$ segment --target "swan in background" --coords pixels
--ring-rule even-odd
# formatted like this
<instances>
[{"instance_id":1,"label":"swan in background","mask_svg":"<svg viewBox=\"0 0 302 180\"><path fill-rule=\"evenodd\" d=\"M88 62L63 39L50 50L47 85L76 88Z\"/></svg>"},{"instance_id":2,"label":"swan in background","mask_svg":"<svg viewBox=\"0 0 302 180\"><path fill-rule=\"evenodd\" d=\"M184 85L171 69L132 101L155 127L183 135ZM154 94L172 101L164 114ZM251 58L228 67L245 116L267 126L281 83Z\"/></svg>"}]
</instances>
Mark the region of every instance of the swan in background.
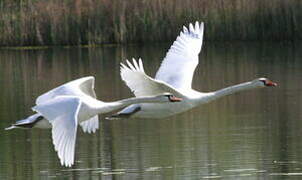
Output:
<instances>
[{"instance_id":1,"label":"swan in background","mask_svg":"<svg viewBox=\"0 0 302 180\"><path fill-rule=\"evenodd\" d=\"M127 65L121 63L121 78L137 97L156 94L164 92L170 92L176 96L184 99L180 103L168 105L164 104L137 104L131 105L114 115L108 118L130 117L137 118L163 118L183 112L200 105L214 100L218 98L238 92L250 89L272 86L278 85L266 78L261 78L248 82L225 88L217 91L205 93L193 90L191 86L193 76L195 69L198 64L198 55L201 49L203 38L204 28L204 24L196 22L194 27L191 23L189 26L189 30L184 26L182 31L167 53L154 79L145 74L141 59L137 62L134 58L132 65L127 59Z\"/></svg>"},{"instance_id":2,"label":"swan in background","mask_svg":"<svg viewBox=\"0 0 302 180\"><path fill-rule=\"evenodd\" d=\"M124 107L132 104L141 103L155 103L178 102L182 100L169 93L161 93L156 95L134 98L130 98L112 102L103 102L96 99L94 88L94 77L85 77L66 83L38 97L36 101L36 105L32 109L37 112L37 113L24 120L19 121L6 129L7 130L18 128L52 128L52 136L54 147L58 154L61 164L69 167L74 164L74 158L77 127L78 123L82 127L83 131L88 133L95 132L99 127L98 114L107 113Z\"/></svg>"}]
</instances>

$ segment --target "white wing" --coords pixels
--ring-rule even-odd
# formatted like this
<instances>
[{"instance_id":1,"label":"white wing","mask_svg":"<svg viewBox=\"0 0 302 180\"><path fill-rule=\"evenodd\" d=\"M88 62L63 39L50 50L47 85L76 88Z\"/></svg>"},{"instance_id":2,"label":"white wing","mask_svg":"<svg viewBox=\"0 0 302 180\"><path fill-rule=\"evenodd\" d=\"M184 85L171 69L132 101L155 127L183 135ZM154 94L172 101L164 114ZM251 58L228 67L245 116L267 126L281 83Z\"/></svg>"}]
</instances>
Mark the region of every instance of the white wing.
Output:
<instances>
[{"instance_id":1,"label":"white wing","mask_svg":"<svg viewBox=\"0 0 302 180\"><path fill-rule=\"evenodd\" d=\"M94 117L88 120L81 122L80 124L82 128L85 133L95 133L95 132L99 127L99 121L98 116L94 116Z\"/></svg>"},{"instance_id":2,"label":"white wing","mask_svg":"<svg viewBox=\"0 0 302 180\"><path fill-rule=\"evenodd\" d=\"M43 104L36 105L38 106L33 107L33 110L39 113L48 120L52 125L52 135L53 143L58 154L61 164L69 167L74 164L75 145L76 139L77 127L78 119L78 115L81 104L80 99L76 97L66 96L60 96Z\"/></svg>"},{"instance_id":3,"label":"white wing","mask_svg":"<svg viewBox=\"0 0 302 180\"><path fill-rule=\"evenodd\" d=\"M94 89L94 81L95 81L94 77L90 76L86 77L85 77L71 81L62 85L47 92L41 95L36 99L36 103L37 105L48 101L56 97L57 96L66 95L77 96L86 95L96 98L96 95Z\"/></svg>"},{"instance_id":4,"label":"white wing","mask_svg":"<svg viewBox=\"0 0 302 180\"><path fill-rule=\"evenodd\" d=\"M184 26L182 31L167 53L167 54L162 63L161 66L157 72L155 79L163 81L167 83L173 87L177 89L182 89L186 90L191 89L192 80L195 69L198 64L198 55L201 49L203 38L204 24L196 22L194 27L190 22L189 30Z\"/></svg>"},{"instance_id":5,"label":"white wing","mask_svg":"<svg viewBox=\"0 0 302 180\"><path fill-rule=\"evenodd\" d=\"M141 59L140 58L138 63L134 58L133 60L133 64L131 64L127 59L127 63L129 65L127 66L122 63L121 64L121 75L122 79L131 90L137 97L144 96L148 96L161 94L167 92L173 93L175 96L182 97L183 95L181 94L176 90L172 87L165 83L154 79L145 74L143 66Z\"/></svg>"},{"instance_id":6,"label":"white wing","mask_svg":"<svg viewBox=\"0 0 302 180\"><path fill-rule=\"evenodd\" d=\"M41 95L37 98L36 103L37 105L43 103L44 103L55 98L55 97L64 95L65 96L78 96L87 95L96 98L96 94L94 90L95 78L92 76L88 76L71 81L51 90ZM85 121L80 124L83 129L84 132L89 133L95 132L99 127L99 122L98 115L96 115L96 116L90 119Z\"/></svg>"}]
</instances>

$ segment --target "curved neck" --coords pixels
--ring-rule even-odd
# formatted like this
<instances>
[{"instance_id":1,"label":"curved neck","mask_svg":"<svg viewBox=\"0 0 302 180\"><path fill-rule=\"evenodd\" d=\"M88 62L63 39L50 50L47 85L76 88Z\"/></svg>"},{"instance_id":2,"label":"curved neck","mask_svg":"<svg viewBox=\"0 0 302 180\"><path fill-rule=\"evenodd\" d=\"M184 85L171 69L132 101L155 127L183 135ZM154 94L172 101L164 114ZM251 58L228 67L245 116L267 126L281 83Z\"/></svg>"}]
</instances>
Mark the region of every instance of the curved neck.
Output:
<instances>
[{"instance_id":1,"label":"curved neck","mask_svg":"<svg viewBox=\"0 0 302 180\"><path fill-rule=\"evenodd\" d=\"M244 83L243 83L236 85L221 89L213 92L207 93L205 94L207 95L199 98L200 103L204 103L215 100L221 97L225 96L242 91L256 88L261 87L251 82L246 82Z\"/></svg>"},{"instance_id":2,"label":"curved neck","mask_svg":"<svg viewBox=\"0 0 302 180\"><path fill-rule=\"evenodd\" d=\"M132 97L134 98L130 98L119 100L120 101L115 101L115 103L118 103L122 105L123 106L127 106L132 104L147 103L159 103L161 102L159 98L155 97Z\"/></svg>"},{"instance_id":3,"label":"curved neck","mask_svg":"<svg viewBox=\"0 0 302 180\"><path fill-rule=\"evenodd\" d=\"M106 107L103 107L102 110L100 109L102 108L98 109L103 112L101 113L106 113L112 111L120 109L129 105L143 103L161 103L160 99L155 97L132 97L134 98L129 98L120 100L118 101L104 103L106 104Z\"/></svg>"}]
</instances>

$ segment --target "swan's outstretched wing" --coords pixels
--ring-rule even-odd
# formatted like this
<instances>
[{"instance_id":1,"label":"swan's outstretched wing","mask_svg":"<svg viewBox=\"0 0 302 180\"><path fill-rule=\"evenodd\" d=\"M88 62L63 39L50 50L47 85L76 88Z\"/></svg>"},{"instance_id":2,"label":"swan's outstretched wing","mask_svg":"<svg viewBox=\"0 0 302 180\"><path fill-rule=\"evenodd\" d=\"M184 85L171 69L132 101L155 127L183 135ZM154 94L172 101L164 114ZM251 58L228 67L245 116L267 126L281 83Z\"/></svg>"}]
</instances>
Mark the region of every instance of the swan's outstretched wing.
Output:
<instances>
[{"instance_id":1,"label":"swan's outstretched wing","mask_svg":"<svg viewBox=\"0 0 302 180\"><path fill-rule=\"evenodd\" d=\"M63 96L61 95L69 96L67 95L74 96L79 96L86 95L96 98L96 95L94 89L94 82L95 80L93 76L87 76L89 77L85 77L71 81L62 85L47 92L41 95L36 99L36 103L37 105L48 101L56 97L57 96Z\"/></svg>"},{"instance_id":2,"label":"swan's outstretched wing","mask_svg":"<svg viewBox=\"0 0 302 180\"><path fill-rule=\"evenodd\" d=\"M43 94L37 98L36 103L37 105L43 103L44 103L55 98L55 97L64 95L65 96L78 96L87 95L96 98L96 94L94 90L95 78L92 76L87 76L89 77L85 77L71 81L62 85ZM96 116L90 119L85 121L80 124L83 129L84 132L89 133L95 132L99 127L99 122L98 115L96 115Z\"/></svg>"},{"instance_id":3,"label":"swan's outstretched wing","mask_svg":"<svg viewBox=\"0 0 302 180\"><path fill-rule=\"evenodd\" d=\"M92 118L88 120L81 122L80 125L85 133L95 133L95 132L99 127L99 121L98 116L99 115L95 116Z\"/></svg>"},{"instance_id":4,"label":"swan's outstretched wing","mask_svg":"<svg viewBox=\"0 0 302 180\"><path fill-rule=\"evenodd\" d=\"M181 97L184 95L181 94L176 90L175 89L164 82L157 80L154 79L145 74L143 66L141 59L140 58L138 62L134 59L133 60L133 64L131 63L127 60L127 65L121 63L121 67L120 71L122 79L131 90L137 97L144 96L149 96L161 94L166 92L170 92L176 96Z\"/></svg>"},{"instance_id":5,"label":"swan's outstretched wing","mask_svg":"<svg viewBox=\"0 0 302 180\"><path fill-rule=\"evenodd\" d=\"M191 89L192 80L195 69L198 64L198 55L201 49L203 39L204 25L205 24L196 22L194 27L191 23L189 26L189 30L184 26L182 31L167 53L159 69L156 74L155 79L163 81L175 88L184 90Z\"/></svg>"},{"instance_id":6,"label":"swan's outstretched wing","mask_svg":"<svg viewBox=\"0 0 302 180\"><path fill-rule=\"evenodd\" d=\"M81 104L81 100L77 97L65 96L59 96L54 99L46 102L47 103L40 104L34 107L33 106L33 110L39 113L48 120L52 125L52 135L53 143L58 154L61 164L69 167L74 164L74 159L76 138L78 119L78 115Z\"/></svg>"}]
</instances>

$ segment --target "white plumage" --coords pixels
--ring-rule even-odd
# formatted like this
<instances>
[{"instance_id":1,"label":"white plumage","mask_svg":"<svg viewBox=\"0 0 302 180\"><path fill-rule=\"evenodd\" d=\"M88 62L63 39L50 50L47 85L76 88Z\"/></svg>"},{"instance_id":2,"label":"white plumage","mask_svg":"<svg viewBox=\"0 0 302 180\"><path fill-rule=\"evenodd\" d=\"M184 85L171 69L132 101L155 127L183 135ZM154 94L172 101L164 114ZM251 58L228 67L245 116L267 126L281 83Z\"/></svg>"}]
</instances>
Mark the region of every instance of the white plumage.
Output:
<instances>
[{"instance_id":1,"label":"white plumage","mask_svg":"<svg viewBox=\"0 0 302 180\"><path fill-rule=\"evenodd\" d=\"M132 104L141 103L159 103L174 102L175 97L169 93L161 93L154 96L147 96L136 98L130 98L112 102L104 102L97 100L94 90L94 77L84 77L62 85L38 97L36 101L36 106L32 108L37 113L24 120L19 121L6 129L7 130L18 128L52 128L52 136L54 147L58 154L61 164L68 167L72 166L74 163L74 158L76 139L77 128L78 124L82 127L83 131L89 133L95 132L99 127L98 114L107 113L124 107Z\"/></svg>"},{"instance_id":2,"label":"white plumage","mask_svg":"<svg viewBox=\"0 0 302 180\"><path fill-rule=\"evenodd\" d=\"M97 98L96 95L94 88L95 79L91 76L87 76L89 77L85 77L75 80L71 81L51 90L39 96L36 100L36 105L39 105L54 99L55 98L59 96L75 96L83 98L85 98L92 101ZM80 124L84 132L89 133L95 132L99 127L99 122L98 115L95 116L81 123Z\"/></svg>"},{"instance_id":3,"label":"white plumage","mask_svg":"<svg viewBox=\"0 0 302 180\"><path fill-rule=\"evenodd\" d=\"M183 30L177 38L167 53L157 73L156 74L155 79L164 81L172 86L177 89L191 89L192 80L195 69L198 64L199 60L198 59L198 55L201 49L203 40L204 24L196 22L194 27L191 23L189 26L189 31L184 25Z\"/></svg>"},{"instance_id":4,"label":"white plumage","mask_svg":"<svg viewBox=\"0 0 302 180\"><path fill-rule=\"evenodd\" d=\"M74 156L76 137L78 121L78 117L81 105L81 99L76 97L68 96L59 96L51 100L46 102L46 103L33 107L33 110L36 111L49 121L52 125L52 133L53 143L56 151L57 151L62 165L69 167L73 164L74 160Z\"/></svg>"},{"instance_id":5,"label":"white plumage","mask_svg":"<svg viewBox=\"0 0 302 180\"><path fill-rule=\"evenodd\" d=\"M189 26L189 30L183 26L183 30L174 42L163 61L154 79L145 74L142 61L140 58L137 62L134 58L132 64L127 60L127 65L121 63L121 78L137 97L142 96L158 94L164 92L170 92L179 97L183 98L183 102L172 104L137 104L131 105L119 112L113 117L119 117L119 115L128 115L134 118L163 118L177 114L188 110L192 108L211 101L220 97L244 90L260 87L271 86L275 86L276 84L265 78L258 79L248 82L222 89L214 92L204 93L193 90L191 86L194 72L198 63L198 55L201 49L204 31L204 24L196 22L195 25L191 24ZM136 109L140 109L140 111L135 111Z\"/></svg>"}]
</instances>

